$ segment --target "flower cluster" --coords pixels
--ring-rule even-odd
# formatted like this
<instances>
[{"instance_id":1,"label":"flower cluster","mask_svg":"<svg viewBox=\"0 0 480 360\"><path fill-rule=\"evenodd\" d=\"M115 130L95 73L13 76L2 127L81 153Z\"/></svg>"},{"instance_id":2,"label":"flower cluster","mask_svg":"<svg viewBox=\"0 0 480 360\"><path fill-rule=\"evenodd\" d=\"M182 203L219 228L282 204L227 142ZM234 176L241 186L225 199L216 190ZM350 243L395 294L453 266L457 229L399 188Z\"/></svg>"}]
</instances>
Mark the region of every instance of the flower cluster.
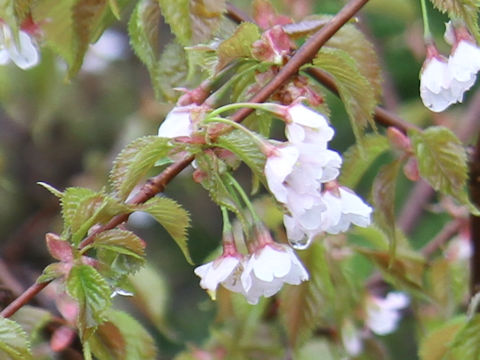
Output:
<instances>
[{"instance_id":1,"label":"flower cluster","mask_svg":"<svg viewBox=\"0 0 480 360\"><path fill-rule=\"evenodd\" d=\"M332 139L334 132L322 115L299 103L288 106L279 107L278 113L286 120L286 136L289 141L279 145L268 147L265 173L268 185L275 198L284 205L288 212L284 217L284 222L289 240L295 248L306 248L316 235L325 232L336 234L347 230L351 223L364 227L369 225L372 209L349 189L339 186L335 180L339 174L342 160L338 153L327 148L328 142Z\"/></svg>"},{"instance_id":2,"label":"flower cluster","mask_svg":"<svg viewBox=\"0 0 480 360\"><path fill-rule=\"evenodd\" d=\"M219 284L232 291L244 295L250 304L257 304L261 296L270 297L277 293L282 287L284 283L296 285L309 279L308 273L291 248L287 245L275 243L266 229L260 228L257 232L256 237L250 248L250 253L247 257L238 252L232 238L224 240L224 247L223 254L213 261L195 268L195 273L201 278L200 286L214 294Z\"/></svg>"},{"instance_id":3,"label":"flower cluster","mask_svg":"<svg viewBox=\"0 0 480 360\"><path fill-rule=\"evenodd\" d=\"M462 28L454 29L450 22L446 26L445 40L452 45L452 51L448 59L440 55L434 44L427 45L427 56L421 73L420 86L420 93L424 105L433 111L440 112L444 110L454 103L462 102L464 93L472 87L476 80L477 73L480 69L480 49L475 43L473 39L466 29Z\"/></svg>"},{"instance_id":4,"label":"flower cluster","mask_svg":"<svg viewBox=\"0 0 480 360\"><path fill-rule=\"evenodd\" d=\"M39 63L40 57L35 40L24 30L20 29L18 35L18 41L16 41L11 28L4 22L0 18L0 65L5 65L12 61L20 68L25 70L35 66Z\"/></svg>"}]
</instances>

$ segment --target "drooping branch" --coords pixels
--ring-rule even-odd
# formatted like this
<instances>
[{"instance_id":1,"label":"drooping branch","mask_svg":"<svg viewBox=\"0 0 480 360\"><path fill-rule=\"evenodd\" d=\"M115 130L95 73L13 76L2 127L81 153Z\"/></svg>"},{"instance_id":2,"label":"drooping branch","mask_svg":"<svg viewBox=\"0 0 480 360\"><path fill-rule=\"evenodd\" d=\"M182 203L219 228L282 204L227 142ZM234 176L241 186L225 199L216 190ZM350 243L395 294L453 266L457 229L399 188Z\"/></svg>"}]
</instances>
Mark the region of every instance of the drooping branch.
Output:
<instances>
[{"instance_id":1,"label":"drooping branch","mask_svg":"<svg viewBox=\"0 0 480 360\"><path fill-rule=\"evenodd\" d=\"M314 34L308 40L270 82L248 101L258 103L266 101L273 93L294 75L297 73L301 66L311 61L322 46L369 1L367 0L351 0L323 27ZM148 181L131 201L134 204L141 204L164 190L166 185L179 173L184 169L193 161L193 157L191 156L171 165L160 174ZM10 317L19 309L26 304L41 291L47 286L49 282L45 282L40 284L35 284L30 287L1 312L0 315L4 317ZM92 243L96 235L103 231L111 229L119 225L128 220L129 214L123 214L114 217L106 224L100 227L81 242L80 247L84 247ZM239 122L246 118L254 109L249 108L245 108L238 111L232 115L232 120Z\"/></svg>"}]
</instances>

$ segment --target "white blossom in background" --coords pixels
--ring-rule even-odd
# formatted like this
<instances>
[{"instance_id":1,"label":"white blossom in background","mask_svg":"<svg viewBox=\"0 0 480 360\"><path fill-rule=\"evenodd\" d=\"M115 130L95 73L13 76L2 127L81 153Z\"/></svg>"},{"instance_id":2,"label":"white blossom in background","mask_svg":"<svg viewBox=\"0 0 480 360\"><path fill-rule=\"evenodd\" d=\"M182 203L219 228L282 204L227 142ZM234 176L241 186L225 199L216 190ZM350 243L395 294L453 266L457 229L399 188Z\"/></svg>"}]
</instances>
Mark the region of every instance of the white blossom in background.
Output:
<instances>
[{"instance_id":1,"label":"white blossom in background","mask_svg":"<svg viewBox=\"0 0 480 360\"><path fill-rule=\"evenodd\" d=\"M107 29L94 44L90 45L83 62L81 70L89 73L93 73L97 74L103 71L113 62L124 58L128 47L128 39L121 33L114 30Z\"/></svg>"},{"instance_id":2,"label":"white blossom in background","mask_svg":"<svg viewBox=\"0 0 480 360\"><path fill-rule=\"evenodd\" d=\"M361 354L364 348L362 334L360 330L356 328L352 322L347 319L342 326L341 331L341 337L343 345L347 353L351 356L355 357Z\"/></svg>"},{"instance_id":3,"label":"white blossom in background","mask_svg":"<svg viewBox=\"0 0 480 360\"><path fill-rule=\"evenodd\" d=\"M185 136L188 137L192 135L194 128L194 122L192 118L192 113L196 111L200 111L200 107L196 105L188 105L186 106L176 106L169 112L164 120L160 126L158 132L158 137L172 138Z\"/></svg>"},{"instance_id":4,"label":"white blossom in background","mask_svg":"<svg viewBox=\"0 0 480 360\"><path fill-rule=\"evenodd\" d=\"M325 117L304 105L300 103L296 103L284 109L284 115L287 123L286 128L286 135L288 140L293 143L313 143L319 146L323 146L326 150L328 141L332 139L334 135L334 130L329 125Z\"/></svg>"},{"instance_id":5,"label":"white blossom in background","mask_svg":"<svg viewBox=\"0 0 480 360\"><path fill-rule=\"evenodd\" d=\"M446 24L445 40L452 45L452 51L448 60L439 54L435 46L431 44L427 46L427 58L423 66L420 77L420 92L423 103L431 110L437 112L441 112L453 104L459 102L463 101L464 93L470 89L474 84L476 80L477 74L480 69L480 49L476 44L473 38L465 28L461 28L455 29L450 22Z\"/></svg>"},{"instance_id":6,"label":"white blossom in background","mask_svg":"<svg viewBox=\"0 0 480 360\"><path fill-rule=\"evenodd\" d=\"M378 335L386 335L395 331L401 318L401 310L405 309L409 305L410 301L409 297L405 293L399 292L389 292L385 298L383 298L371 295L367 300L366 307L366 313L367 317L366 322L367 327L373 332Z\"/></svg>"},{"instance_id":7,"label":"white blossom in background","mask_svg":"<svg viewBox=\"0 0 480 360\"><path fill-rule=\"evenodd\" d=\"M308 273L292 249L287 245L276 243L272 242L262 245L253 252L245 263L245 266L241 276L241 281L247 300L250 304L257 304L261 296L268 297L272 296L278 292L282 287L284 283L295 285L299 285L300 283L309 279Z\"/></svg>"},{"instance_id":8,"label":"white blossom in background","mask_svg":"<svg viewBox=\"0 0 480 360\"><path fill-rule=\"evenodd\" d=\"M35 41L28 33L22 30L19 30L18 39L17 43L11 29L9 26L0 20L0 65L6 65L11 61L17 65L20 68L24 70L34 67L39 63L40 59L39 51Z\"/></svg>"}]
</instances>

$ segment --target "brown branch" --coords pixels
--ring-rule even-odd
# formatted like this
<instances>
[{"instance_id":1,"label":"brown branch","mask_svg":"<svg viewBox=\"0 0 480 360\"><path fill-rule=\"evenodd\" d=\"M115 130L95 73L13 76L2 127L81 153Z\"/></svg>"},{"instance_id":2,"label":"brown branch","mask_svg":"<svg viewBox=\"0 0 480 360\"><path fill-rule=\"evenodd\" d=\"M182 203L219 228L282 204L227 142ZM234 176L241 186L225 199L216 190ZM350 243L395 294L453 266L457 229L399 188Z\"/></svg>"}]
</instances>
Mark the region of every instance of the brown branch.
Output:
<instances>
[{"instance_id":1,"label":"brown branch","mask_svg":"<svg viewBox=\"0 0 480 360\"><path fill-rule=\"evenodd\" d=\"M470 223L471 239L473 250L473 254L471 260L471 295L473 295L480 291L480 216L470 215ZM479 134L474 152L470 164L470 178L469 189L472 202L478 207L480 207L480 134Z\"/></svg>"},{"instance_id":2,"label":"brown branch","mask_svg":"<svg viewBox=\"0 0 480 360\"><path fill-rule=\"evenodd\" d=\"M296 53L290 60L269 83L262 88L259 92L250 99L250 102L263 102L266 100L293 75L297 73L300 67L312 60L322 45L327 41L366 4L369 0L351 0L342 8L338 14L334 17L322 28L313 35L309 39ZM171 165L160 174L148 181L130 202L133 204L139 204L144 202L163 191L166 185L179 173L193 161L193 155ZM28 302L49 284L49 282L45 282L41 284L34 284L23 293L0 313L4 317L9 317ZM93 232L81 242L80 248L83 248L93 242L96 235L101 232L115 227L128 220L129 214L122 214L114 217L106 224L100 227ZM254 109L249 108L245 108L238 111L232 115L232 120L239 122L246 118Z\"/></svg>"}]
</instances>

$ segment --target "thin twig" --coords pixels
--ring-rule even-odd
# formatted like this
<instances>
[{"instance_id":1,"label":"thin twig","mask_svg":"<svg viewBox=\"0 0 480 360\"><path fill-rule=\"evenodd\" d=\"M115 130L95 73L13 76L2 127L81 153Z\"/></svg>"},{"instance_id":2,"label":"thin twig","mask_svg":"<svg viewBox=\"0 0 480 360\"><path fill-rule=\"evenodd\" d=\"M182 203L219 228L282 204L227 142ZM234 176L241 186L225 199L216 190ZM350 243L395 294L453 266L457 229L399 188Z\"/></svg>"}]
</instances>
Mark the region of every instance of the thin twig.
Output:
<instances>
[{"instance_id":1,"label":"thin twig","mask_svg":"<svg viewBox=\"0 0 480 360\"><path fill-rule=\"evenodd\" d=\"M266 85L255 95L250 100L250 102L263 102L269 98L274 92L294 75L298 72L299 68L312 60L323 44L327 41L366 4L369 0L351 0L342 8L338 14L334 17L323 27L312 36L308 40L270 82ZM131 201L134 204L139 204L144 202L161 192L170 181L193 161L193 157L191 156L171 165L160 174L148 181ZM9 317L28 302L49 284L49 282L33 285L23 293L0 313L1 316ZM92 243L96 235L102 231L114 228L128 219L129 214L124 214L113 217L106 225L99 228L81 242L80 247L84 247ZM239 122L246 118L254 109L245 108L238 111L232 115L232 120Z\"/></svg>"}]
</instances>

